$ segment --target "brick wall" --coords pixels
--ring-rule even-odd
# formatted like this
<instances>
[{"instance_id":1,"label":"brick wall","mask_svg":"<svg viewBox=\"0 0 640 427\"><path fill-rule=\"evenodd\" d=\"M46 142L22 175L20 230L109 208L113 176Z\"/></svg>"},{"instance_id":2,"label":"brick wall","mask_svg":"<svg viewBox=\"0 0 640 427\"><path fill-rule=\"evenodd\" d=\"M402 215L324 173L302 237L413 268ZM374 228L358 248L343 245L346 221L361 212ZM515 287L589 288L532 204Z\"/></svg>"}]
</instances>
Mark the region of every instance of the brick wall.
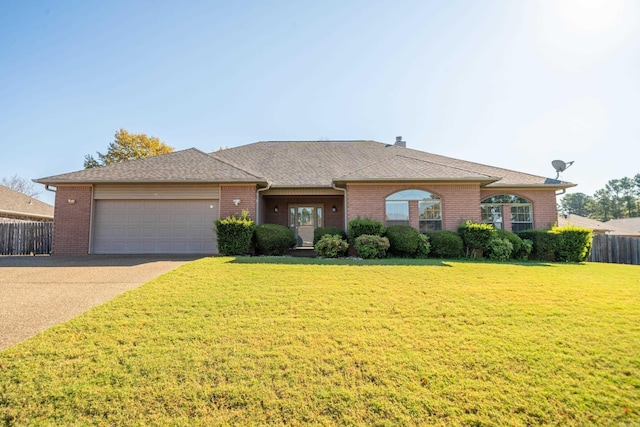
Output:
<instances>
[{"instance_id":1,"label":"brick wall","mask_svg":"<svg viewBox=\"0 0 640 427\"><path fill-rule=\"evenodd\" d=\"M92 186L57 186L54 216L54 224L52 250L52 255L87 255L89 252L89 243L92 200Z\"/></svg>"},{"instance_id":2,"label":"brick wall","mask_svg":"<svg viewBox=\"0 0 640 427\"><path fill-rule=\"evenodd\" d=\"M378 184L347 184L348 196L347 200L348 206L347 211L349 220L355 219L357 216L371 218L385 223L385 200L388 196L401 190L416 189L430 192L441 197L443 229L455 231L460 224L467 220L480 222L480 188L478 184L438 184L420 185L408 183L382 183ZM411 213L417 216L417 204L413 209L410 204ZM412 226L417 227L416 219L412 218Z\"/></svg>"},{"instance_id":3,"label":"brick wall","mask_svg":"<svg viewBox=\"0 0 640 427\"><path fill-rule=\"evenodd\" d=\"M519 189L483 189L481 192L481 200L492 196L506 194L519 196L529 200L532 204L534 228L539 229L544 229L554 225L557 221L557 208L555 190L529 189L525 190ZM508 208L506 206L503 213L505 229L510 230L510 217Z\"/></svg>"},{"instance_id":4,"label":"brick wall","mask_svg":"<svg viewBox=\"0 0 640 427\"><path fill-rule=\"evenodd\" d=\"M306 205L321 205L324 207L323 214L323 222L324 226L332 226L344 228L344 205L343 198L340 196L270 196L265 198L260 202L264 208L264 212L261 216L260 223L278 224L288 226L288 209L289 205L305 206ZM278 208L278 212L273 212L276 205ZM334 205L336 208L336 212L331 211Z\"/></svg>"},{"instance_id":5,"label":"brick wall","mask_svg":"<svg viewBox=\"0 0 640 427\"><path fill-rule=\"evenodd\" d=\"M251 218L255 220L256 216L256 194L257 186L254 184L224 184L220 186L220 218L225 218L232 215L240 215L243 210L247 210ZM240 202L237 206L234 204L233 200L240 200Z\"/></svg>"}]
</instances>

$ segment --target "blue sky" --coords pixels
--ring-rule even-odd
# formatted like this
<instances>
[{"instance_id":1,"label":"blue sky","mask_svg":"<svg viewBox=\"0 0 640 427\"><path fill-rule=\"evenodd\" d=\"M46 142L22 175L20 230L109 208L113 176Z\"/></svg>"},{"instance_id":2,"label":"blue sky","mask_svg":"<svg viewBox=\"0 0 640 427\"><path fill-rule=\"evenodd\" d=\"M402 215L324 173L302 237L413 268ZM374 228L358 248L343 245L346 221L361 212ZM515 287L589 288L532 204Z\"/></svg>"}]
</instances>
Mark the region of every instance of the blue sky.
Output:
<instances>
[{"instance_id":1,"label":"blue sky","mask_svg":"<svg viewBox=\"0 0 640 427\"><path fill-rule=\"evenodd\" d=\"M576 161L561 177L580 185L571 191L591 194L611 180L640 173L640 2L633 0L562 0L332 1L311 2L297 1L5 1L0 3L0 178L16 175L31 179L82 169L84 155L106 150L118 128L154 135L177 149L194 147L207 151L265 140L368 139L391 143L401 134L411 148L555 178L551 160ZM52 204L54 195L44 192L40 198Z\"/></svg>"}]
</instances>

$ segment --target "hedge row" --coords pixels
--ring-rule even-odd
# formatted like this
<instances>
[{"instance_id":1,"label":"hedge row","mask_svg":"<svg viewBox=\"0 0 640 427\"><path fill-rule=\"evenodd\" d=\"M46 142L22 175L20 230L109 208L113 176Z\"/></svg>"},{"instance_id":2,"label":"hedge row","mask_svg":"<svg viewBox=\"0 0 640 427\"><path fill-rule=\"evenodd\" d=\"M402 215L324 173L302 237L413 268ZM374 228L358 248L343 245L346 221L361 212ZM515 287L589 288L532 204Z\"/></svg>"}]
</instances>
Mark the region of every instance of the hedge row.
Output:
<instances>
[{"instance_id":1,"label":"hedge row","mask_svg":"<svg viewBox=\"0 0 640 427\"><path fill-rule=\"evenodd\" d=\"M381 258L389 255L397 257L424 258L429 256L441 258L474 257L480 256L495 260L522 260L529 259L545 261L582 262L588 258L592 242L592 230L574 227L555 227L550 230L527 230L517 234L503 230L499 230L488 224L481 224L468 221L460 226L457 233L444 230L427 232L425 236L410 226L396 225L385 228L380 221L358 218L349 222L348 233L337 227L320 227L315 230L313 242L317 255L325 257L343 257L351 245L361 258ZM254 242L256 253L266 255L282 255L297 244L294 234L288 227L272 224L264 224L256 227L254 221L250 219L247 212L243 211L242 215L216 220L219 253L223 255L244 255L249 253Z\"/></svg>"}]
</instances>

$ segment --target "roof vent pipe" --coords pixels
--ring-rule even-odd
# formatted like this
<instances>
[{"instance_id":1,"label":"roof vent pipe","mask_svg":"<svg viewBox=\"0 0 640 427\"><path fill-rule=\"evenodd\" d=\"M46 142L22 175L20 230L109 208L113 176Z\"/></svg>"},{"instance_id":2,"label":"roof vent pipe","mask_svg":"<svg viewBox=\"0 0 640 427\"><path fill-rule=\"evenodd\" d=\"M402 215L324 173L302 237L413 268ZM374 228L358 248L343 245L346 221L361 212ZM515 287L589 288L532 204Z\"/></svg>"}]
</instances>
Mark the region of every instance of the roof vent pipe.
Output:
<instances>
[{"instance_id":1,"label":"roof vent pipe","mask_svg":"<svg viewBox=\"0 0 640 427\"><path fill-rule=\"evenodd\" d=\"M406 148L406 141L404 141L402 140L402 136L396 136L396 140L394 145L399 147Z\"/></svg>"}]
</instances>

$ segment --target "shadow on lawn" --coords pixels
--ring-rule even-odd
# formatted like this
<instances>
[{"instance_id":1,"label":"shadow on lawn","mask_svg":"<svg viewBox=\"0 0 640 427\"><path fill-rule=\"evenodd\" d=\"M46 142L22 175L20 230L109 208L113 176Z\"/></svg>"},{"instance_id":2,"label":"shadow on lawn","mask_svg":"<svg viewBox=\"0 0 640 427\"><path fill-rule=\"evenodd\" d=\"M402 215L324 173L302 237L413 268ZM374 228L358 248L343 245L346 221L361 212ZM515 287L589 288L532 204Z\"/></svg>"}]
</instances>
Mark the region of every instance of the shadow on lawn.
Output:
<instances>
[{"instance_id":1,"label":"shadow on lawn","mask_svg":"<svg viewBox=\"0 0 640 427\"><path fill-rule=\"evenodd\" d=\"M229 260L228 263L249 264L274 264L297 265L337 265L360 266L428 266L451 267L453 266L444 260L434 259L409 259L395 258L373 259L341 258L336 259L301 257L290 257L286 256L282 257L272 256L250 256L245 257L236 257Z\"/></svg>"},{"instance_id":2,"label":"shadow on lawn","mask_svg":"<svg viewBox=\"0 0 640 427\"><path fill-rule=\"evenodd\" d=\"M244 256L232 258L228 261L229 263L244 264L272 264L295 265L337 265L360 266L424 266L447 267L454 267L453 263L501 264L509 264L524 267L553 267L554 263L539 261L534 261L500 262L482 259L470 259L466 258L454 259L414 259L394 258L374 259L340 258L336 259L283 256L285 257L271 256Z\"/></svg>"}]
</instances>

